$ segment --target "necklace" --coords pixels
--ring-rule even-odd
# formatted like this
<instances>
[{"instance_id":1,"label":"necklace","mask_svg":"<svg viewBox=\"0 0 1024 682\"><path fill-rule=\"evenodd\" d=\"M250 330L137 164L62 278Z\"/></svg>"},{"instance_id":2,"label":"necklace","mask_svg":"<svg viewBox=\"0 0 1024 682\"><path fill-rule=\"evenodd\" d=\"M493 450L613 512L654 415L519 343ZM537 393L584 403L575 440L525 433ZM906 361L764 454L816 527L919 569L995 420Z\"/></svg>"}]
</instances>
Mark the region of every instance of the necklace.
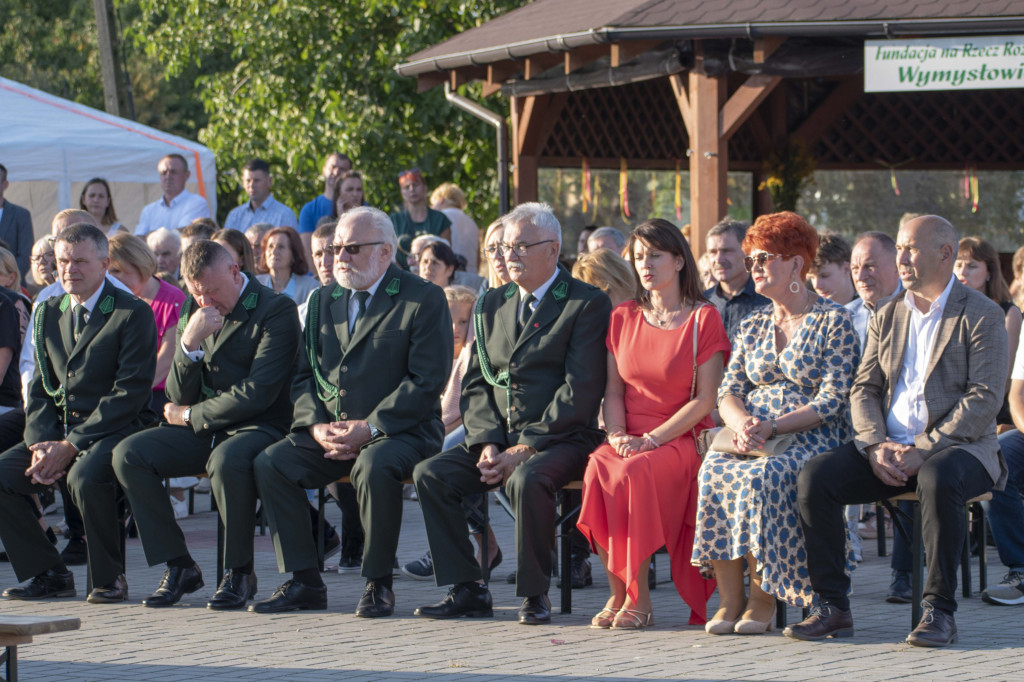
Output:
<instances>
[{"instance_id":1,"label":"necklace","mask_svg":"<svg viewBox=\"0 0 1024 682\"><path fill-rule=\"evenodd\" d=\"M794 315L784 317L778 316L773 312L772 317L774 323L778 326L790 323L803 317L809 312L813 304L813 300L809 298L808 299L801 313Z\"/></svg>"},{"instance_id":2,"label":"necklace","mask_svg":"<svg viewBox=\"0 0 1024 682\"><path fill-rule=\"evenodd\" d=\"M682 308L678 309L680 310L669 312L667 317L663 319L652 310L649 311L645 310L643 311L644 315L648 322L656 325L662 328L671 323L678 314L682 312Z\"/></svg>"}]
</instances>

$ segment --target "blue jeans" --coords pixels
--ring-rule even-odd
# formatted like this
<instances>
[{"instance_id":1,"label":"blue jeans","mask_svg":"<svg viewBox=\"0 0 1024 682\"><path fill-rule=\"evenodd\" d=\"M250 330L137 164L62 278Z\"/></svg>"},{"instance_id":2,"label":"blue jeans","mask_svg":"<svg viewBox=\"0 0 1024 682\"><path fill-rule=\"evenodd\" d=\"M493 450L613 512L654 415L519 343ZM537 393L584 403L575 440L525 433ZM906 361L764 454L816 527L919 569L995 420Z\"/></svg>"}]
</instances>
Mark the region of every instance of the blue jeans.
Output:
<instances>
[{"instance_id":1,"label":"blue jeans","mask_svg":"<svg viewBox=\"0 0 1024 682\"><path fill-rule=\"evenodd\" d=\"M992 500L986 503L989 520L1000 560L1008 569L1024 569L1024 503L1021 498L1021 492L1024 488L1024 435L1015 429L1001 434L998 439L1008 470L1008 478L1004 491L992 491Z\"/></svg>"}]
</instances>

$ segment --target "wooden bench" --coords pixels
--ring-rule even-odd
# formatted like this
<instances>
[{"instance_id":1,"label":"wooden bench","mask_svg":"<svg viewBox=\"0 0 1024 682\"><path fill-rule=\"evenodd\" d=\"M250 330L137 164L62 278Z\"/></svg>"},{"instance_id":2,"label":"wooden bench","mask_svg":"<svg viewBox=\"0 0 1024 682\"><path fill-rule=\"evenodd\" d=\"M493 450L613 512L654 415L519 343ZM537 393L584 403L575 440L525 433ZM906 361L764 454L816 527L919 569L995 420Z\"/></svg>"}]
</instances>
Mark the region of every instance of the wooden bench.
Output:
<instances>
[{"instance_id":1,"label":"wooden bench","mask_svg":"<svg viewBox=\"0 0 1024 682\"><path fill-rule=\"evenodd\" d=\"M0 645L6 649L0 658L0 664L4 664L6 668L6 675L5 679L9 682L17 682L18 677L17 662L17 649L19 645L31 643L34 636L56 632L75 630L80 629L80 619L67 617L58 618L38 616L14 615L0 615Z\"/></svg>"}]
</instances>

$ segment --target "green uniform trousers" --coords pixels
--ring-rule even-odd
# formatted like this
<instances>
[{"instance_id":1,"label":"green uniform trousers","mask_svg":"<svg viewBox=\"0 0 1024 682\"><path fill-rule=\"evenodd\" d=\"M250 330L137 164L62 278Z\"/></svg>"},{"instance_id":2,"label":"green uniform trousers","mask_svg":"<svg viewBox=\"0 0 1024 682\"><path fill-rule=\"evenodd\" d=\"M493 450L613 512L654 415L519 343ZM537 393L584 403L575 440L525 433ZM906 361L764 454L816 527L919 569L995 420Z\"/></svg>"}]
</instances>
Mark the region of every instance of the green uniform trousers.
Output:
<instances>
[{"instance_id":1,"label":"green uniform trousers","mask_svg":"<svg viewBox=\"0 0 1024 682\"><path fill-rule=\"evenodd\" d=\"M122 433L101 438L78 455L66 474L69 491L83 518L88 549L88 567L92 586L110 586L123 571L120 541L123 532L118 515L119 486L111 465L112 449L125 437ZM25 503L24 495L42 492L43 487L33 484L24 472L31 464L31 452L23 441L0 455L0 536L19 581L27 580L61 563L60 553L49 541L37 521L31 507Z\"/></svg>"},{"instance_id":2,"label":"green uniform trousers","mask_svg":"<svg viewBox=\"0 0 1024 682\"><path fill-rule=\"evenodd\" d=\"M225 530L224 565L228 569L246 566L253 558L257 494L253 471L253 460L266 447L280 438L280 434L252 428L227 435L223 432L199 437L191 427L162 424L124 439L114 450L113 467L131 504L147 560L150 566L188 555L184 536L176 521L164 483L164 479L208 473L212 492Z\"/></svg>"},{"instance_id":3,"label":"green uniform trousers","mask_svg":"<svg viewBox=\"0 0 1024 682\"><path fill-rule=\"evenodd\" d=\"M394 438L380 438L364 447L355 460L338 461L325 458L323 449L307 432L295 432L264 450L255 460L254 469L260 496L263 501L281 572L293 572L317 567L318 563L305 490L319 488L349 475L357 494L361 520L365 535L362 576L371 579L392 575L401 527L403 505L402 488L404 480L410 477L415 466L427 456L408 443Z\"/></svg>"},{"instance_id":4,"label":"green uniform trousers","mask_svg":"<svg viewBox=\"0 0 1024 682\"><path fill-rule=\"evenodd\" d=\"M545 594L549 589L556 528L556 494L565 484L582 478L590 449L576 444L560 443L536 454L517 468L505 483L505 490L512 503L516 518L517 595L523 597ZM476 465L479 458L462 444L417 465L413 477L423 514L434 567L435 582L439 586L479 580L482 574L473 546L466 532L466 519L461 504L464 497L494 488L480 481L480 472Z\"/></svg>"}]
</instances>

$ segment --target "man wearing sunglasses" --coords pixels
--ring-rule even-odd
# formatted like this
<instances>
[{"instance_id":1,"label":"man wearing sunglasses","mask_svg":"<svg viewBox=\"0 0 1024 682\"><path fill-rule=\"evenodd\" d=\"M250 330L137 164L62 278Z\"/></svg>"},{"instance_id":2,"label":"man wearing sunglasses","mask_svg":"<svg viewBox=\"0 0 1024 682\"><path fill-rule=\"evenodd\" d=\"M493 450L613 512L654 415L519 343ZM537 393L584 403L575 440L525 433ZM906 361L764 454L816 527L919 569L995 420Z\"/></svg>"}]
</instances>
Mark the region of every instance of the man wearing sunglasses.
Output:
<instances>
[{"instance_id":1,"label":"man wearing sunglasses","mask_svg":"<svg viewBox=\"0 0 1024 682\"><path fill-rule=\"evenodd\" d=\"M532 625L550 622L551 606L548 598L555 530L555 494L567 483L581 478L590 452L601 442L603 433L597 429L597 415L605 384L607 363L605 341L611 308L610 299L598 289L574 279L558 265L562 228L548 205L527 202L504 218L503 252L512 283L486 292L477 308L477 346L464 380L461 407L466 433L466 442L418 465L413 475L423 512L438 586L454 585L439 604L418 608L416 614L428 618L491 617L493 603L467 533L461 499L503 485L515 509L517 557L516 594L524 599L518 613L519 623Z\"/></svg>"},{"instance_id":2,"label":"man wearing sunglasses","mask_svg":"<svg viewBox=\"0 0 1024 682\"><path fill-rule=\"evenodd\" d=\"M716 307L723 320L728 336L732 339L741 322L749 313L768 304L770 300L755 291L754 284L749 274L749 268L744 267L744 256L741 246L746 234L747 226L744 222L733 220L723 220L711 228L706 236L707 253L710 259L712 272L718 283L704 292L705 297Z\"/></svg>"},{"instance_id":3,"label":"man wearing sunglasses","mask_svg":"<svg viewBox=\"0 0 1024 682\"><path fill-rule=\"evenodd\" d=\"M326 609L327 591L320 576L304 488L321 487L348 475L356 490L366 537L361 572L367 583L355 615L371 618L393 614L392 573L398 542L403 507L402 484L421 460L439 452L444 435L439 398L449 376L454 344L450 314L443 289L398 268L392 261L398 243L389 216L374 208L358 207L341 216L333 241L335 285L318 289L309 301L300 365L293 383L294 416L290 435L263 451L255 460L256 481L269 519L280 571L293 574L269 599L249 606L251 611L262 613Z\"/></svg>"}]
</instances>

